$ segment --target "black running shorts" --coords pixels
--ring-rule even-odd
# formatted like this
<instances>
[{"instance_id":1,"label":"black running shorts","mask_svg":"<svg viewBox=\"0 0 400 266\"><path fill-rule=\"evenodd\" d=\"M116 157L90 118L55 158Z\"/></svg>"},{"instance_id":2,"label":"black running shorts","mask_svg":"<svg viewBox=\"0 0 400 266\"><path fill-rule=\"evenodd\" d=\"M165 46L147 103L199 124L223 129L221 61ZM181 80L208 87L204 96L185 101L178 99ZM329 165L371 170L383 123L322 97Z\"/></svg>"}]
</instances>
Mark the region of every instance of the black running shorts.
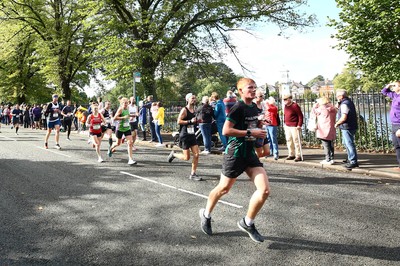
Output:
<instances>
[{"instance_id":1,"label":"black running shorts","mask_svg":"<svg viewBox=\"0 0 400 266\"><path fill-rule=\"evenodd\" d=\"M118 139L122 139L123 136L127 137L128 136L132 135L131 131L130 130L123 132L122 132L118 130L116 133L117 140Z\"/></svg>"},{"instance_id":2,"label":"black running shorts","mask_svg":"<svg viewBox=\"0 0 400 266\"><path fill-rule=\"evenodd\" d=\"M244 158L236 157L233 156L228 154L224 154L223 161L222 170L222 174L227 177L230 178L236 178L240 175L249 167L263 167L263 162L262 164L257 156L252 156Z\"/></svg>"}]
</instances>

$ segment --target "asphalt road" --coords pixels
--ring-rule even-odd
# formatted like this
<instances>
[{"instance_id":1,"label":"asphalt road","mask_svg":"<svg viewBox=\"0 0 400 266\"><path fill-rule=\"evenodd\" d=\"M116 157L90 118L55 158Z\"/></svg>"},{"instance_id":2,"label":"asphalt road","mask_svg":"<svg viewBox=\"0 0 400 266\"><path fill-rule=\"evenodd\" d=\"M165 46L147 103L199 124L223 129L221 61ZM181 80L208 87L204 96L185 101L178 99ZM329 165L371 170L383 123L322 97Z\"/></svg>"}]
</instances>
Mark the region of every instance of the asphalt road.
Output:
<instances>
[{"instance_id":1,"label":"asphalt road","mask_svg":"<svg viewBox=\"0 0 400 266\"><path fill-rule=\"evenodd\" d=\"M95 152L87 142L87 138L73 133L71 142L66 142L64 132L61 138L61 150L55 150L53 134L50 139L48 151L43 148L44 131L22 130L17 137L9 128L2 127L0 135L0 265L334 265L400 265L400 181L368 177L358 174L328 171L306 167L272 163L265 166L269 174L271 186L271 196L256 219L257 228L265 237L265 242L260 244L254 242L236 226L236 222L245 215L247 203L255 188L244 175L240 176L233 189L217 206L213 214L213 237L202 233L199 226L198 210L205 206L207 193L217 184L221 166L221 155L201 156L198 172L206 181L198 182L189 180L190 163L176 160L169 164L166 160L170 150L143 146L134 154L137 166L127 166L126 147L121 148L112 158L106 158L107 143L103 142L104 163L97 163Z\"/></svg>"}]
</instances>

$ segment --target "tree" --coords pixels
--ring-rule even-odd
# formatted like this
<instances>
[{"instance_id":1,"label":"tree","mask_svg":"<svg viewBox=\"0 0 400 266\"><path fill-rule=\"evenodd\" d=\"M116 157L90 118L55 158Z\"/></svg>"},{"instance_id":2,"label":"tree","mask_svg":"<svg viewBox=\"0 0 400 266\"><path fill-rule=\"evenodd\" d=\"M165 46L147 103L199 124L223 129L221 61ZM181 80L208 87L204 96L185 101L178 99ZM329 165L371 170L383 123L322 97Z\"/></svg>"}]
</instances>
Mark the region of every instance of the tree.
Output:
<instances>
[{"instance_id":1,"label":"tree","mask_svg":"<svg viewBox=\"0 0 400 266\"><path fill-rule=\"evenodd\" d=\"M142 81L146 94L156 94L155 80L161 63L167 66L176 61L182 61L187 65L193 65L199 62L211 62L223 57L226 52L236 53L235 46L231 42L229 35L230 31L239 30L245 25L250 25L255 22L265 21L277 24L284 30L289 27L300 29L315 24L315 17L302 14L297 8L305 4L307 0L279 0L275 1L259 0L250 0L246 1L236 0L228 1L216 0L212 1L184 0L172 0L168 1L154 0L145 1L133 0L108 0L103 2L102 13L102 20L108 22L103 24L103 41L97 55L101 60L102 67L110 78L122 77L131 78L134 71L142 72ZM91 3L100 4L97 0L91 0Z\"/></svg>"},{"instance_id":2,"label":"tree","mask_svg":"<svg viewBox=\"0 0 400 266\"><path fill-rule=\"evenodd\" d=\"M46 77L48 84L54 85L60 89L65 99L71 99L71 85L81 87L88 83L91 70L89 63L93 52L96 46L96 38L94 33L95 27L91 24L86 22L86 20L94 19L94 15L89 19L89 14L90 7L84 4L85 0L53 0L33 1L11 0L3 0L0 6L0 13L5 21L21 23L23 26L20 33L27 34L33 34L37 37L35 45L37 54L36 63L40 65L40 70Z\"/></svg>"},{"instance_id":3,"label":"tree","mask_svg":"<svg viewBox=\"0 0 400 266\"><path fill-rule=\"evenodd\" d=\"M306 85L309 87L313 86L316 83L318 83L322 81L325 81L325 78L321 75L319 75L317 76L308 82Z\"/></svg>"},{"instance_id":4,"label":"tree","mask_svg":"<svg viewBox=\"0 0 400 266\"><path fill-rule=\"evenodd\" d=\"M336 89L343 89L347 91L350 94L354 92L357 92L358 89L361 89L361 85L360 78L359 79L360 74L359 70L358 70L351 68L345 68L342 72L342 73L336 76L333 81L334 87Z\"/></svg>"},{"instance_id":5,"label":"tree","mask_svg":"<svg viewBox=\"0 0 400 266\"><path fill-rule=\"evenodd\" d=\"M36 52L35 45L36 37L29 33L25 34L21 32L24 27L19 23L12 23L5 21L1 24L0 31L0 97L8 102L17 103L39 103L44 102L45 98L50 96L50 88L46 89L44 76L39 72L40 70L36 62Z\"/></svg>"},{"instance_id":6,"label":"tree","mask_svg":"<svg viewBox=\"0 0 400 266\"><path fill-rule=\"evenodd\" d=\"M351 62L352 66L360 70L371 79L383 83L399 78L398 70L400 67L400 43L399 39L400 33L400 7L394 1L390 0L336 0L338 6L341 10L339 14L339 20L331 19L329 25L337 29L337 33L333 36L340 41L336 48L344 50L351 56Z\"/></svg>"}]
</instances>

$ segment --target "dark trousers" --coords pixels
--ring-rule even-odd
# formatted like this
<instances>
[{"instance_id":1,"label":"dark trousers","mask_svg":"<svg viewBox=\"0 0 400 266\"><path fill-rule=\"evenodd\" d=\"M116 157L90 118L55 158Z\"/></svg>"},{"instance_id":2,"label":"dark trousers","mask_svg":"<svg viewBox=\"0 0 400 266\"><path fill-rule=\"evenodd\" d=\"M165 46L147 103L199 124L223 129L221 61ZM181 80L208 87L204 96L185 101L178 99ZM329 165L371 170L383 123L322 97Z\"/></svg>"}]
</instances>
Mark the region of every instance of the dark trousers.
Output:
<instances>
[{"instance_id":1,"label":"dark trousers","mask_svg":"<svg viewBox=\"0 0 400 266\"><path fill-rule=\"evenodd\" d=\"M395 149L397 160L400 168L400 138L396 136L396 132L399 128L400 130L400 124L392 124L392 141Z\"/></svg>"},{"instance_id":2,"label":"dark trousers","mask_svg":"<svg viewBox=\"0 0 400 266\"><path fill-rule=\"evenodd\" d=\"M324 150L325 158L326 161L330 161L334 159L334 144L332 140L327 140L321 139L323 146Z\"/></svg>"},{"instance_id":3,"label":"dark trousers","mask_svg":"<svg viewBox=\"0 0 400 266\"><path fill-rule=\"evenodd\" d=\"M150 127L151 135L151 139L153 142L157 142L158 140L156 133L155 126L155 125L151 120L150 123Z\"/></svg>"},{"instance_id":4,"label":"dark trousers","mask_svg":"<svg viewBox=\"0 0 400 266\"><path fill-rule=\"evenodd\" d=\"M67 133L67 138L69 138L71 130L72 122L72 120L70 119L64 119L64 128Z\"/></svg>"}]
</instances>

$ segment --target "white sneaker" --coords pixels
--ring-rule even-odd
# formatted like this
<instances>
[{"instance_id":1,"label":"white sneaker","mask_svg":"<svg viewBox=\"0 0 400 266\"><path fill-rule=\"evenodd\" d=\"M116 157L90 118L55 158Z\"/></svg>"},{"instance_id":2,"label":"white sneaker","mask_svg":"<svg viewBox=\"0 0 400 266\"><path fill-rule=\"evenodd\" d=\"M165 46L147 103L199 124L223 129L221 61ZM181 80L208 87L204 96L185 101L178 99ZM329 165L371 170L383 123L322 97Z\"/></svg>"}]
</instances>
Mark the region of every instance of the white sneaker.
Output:
<instances>
[{"instance_id":1,"label":"white sneaker","mask_svg":"<svg viewBox=\"0 0 400 266\"><path fill-rule=\"evenodd\" d=\"M137 164L137 162L133 160L130 159L128 162L128 165L133 165Z\"/></svg>"},{"instance_id":2,"label":"white sneaker","mask_svg":"<svg viewBox=\"0 0 400 266\"><path fill-rule=\"evenodd\" d=\"M101 157L99 159L98 157L98 162L101 163L104 161Z\"/></svg>"},{"instance_id":3,"label":"white sneaker","mask_svg":"<svg viewBox=\"0 0 400 266\"><path fill-rule=\"evenodd\" d=\"M320 164L331 165L335 162L332 160L330 161L324 160L320 162Z\"/></svg>"},{"instance_id":4,"label":"white sneaker","mask_svg":"<svg viewBox=\"0 0 400 266\"><path fill-rule=\"evenodd\" d=\"M205 150L203 151L199 154L208 155L211 153L209 151Z\"/></svg>"},{"instance_id":5,"label":"white sneaker","mask_svg":"<svg viewBox=\"0 0 400 266\"><path fill-rule=\"evenodd\" d=\"M164 145L165 144L158 143L154 146L157 147L163 147Z\"/></svg>"}]
</instances>

